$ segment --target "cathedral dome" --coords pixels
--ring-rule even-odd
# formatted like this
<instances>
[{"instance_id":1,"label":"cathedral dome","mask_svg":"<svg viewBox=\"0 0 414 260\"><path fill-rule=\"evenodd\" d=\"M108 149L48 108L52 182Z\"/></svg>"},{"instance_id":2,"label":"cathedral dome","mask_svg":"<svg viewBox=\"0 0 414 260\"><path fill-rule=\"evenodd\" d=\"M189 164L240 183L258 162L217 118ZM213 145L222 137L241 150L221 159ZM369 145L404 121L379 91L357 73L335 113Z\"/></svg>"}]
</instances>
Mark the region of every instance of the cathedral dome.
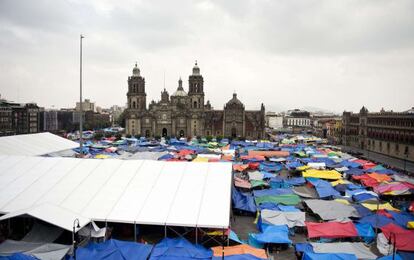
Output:
<instances>
[{"instance_id":1,"label":"cathedral dome","mask_svg":"<svg viewBox=\"0 0 414 260\"><path fill-rule=\"evenodd\" d=\"M235 93L233 93L233 98L227 102L227 105L232 105L243 106L243 103L237 98L237 94Z\"/></svg>"},{"instance_id":2,"label":"cathedral dome","mask_svg":"<svg viewBox=\"0 0 414 260\"><path fill-rule=\"evenodd\" d=\"M172 96L178 96L182 97L187 96L187 94L184 90L182 86L182 83L181 76L178 82L179 84L176 92L174 92Z\"/></svg>"},{"instance_id":3,"label":"cathedral dome","mask_svg":"<svg viewBox=\"0 0 414 260\"><path fill-rule=\"evenodd\" d=\"M200 68L199 68L196 60L194 67L193 68L193 75L200 75Z\"/></svg>"},{"instance_id":4,"label":"cathedral dome","mask_svg":"<svg viewBox=\"0 0 414 260\"><path fill-rule=\"evenodd\" d=\"M132 76L137 77L141 76L140 75L140 70L137 65L137 63L135 63L135 67L133 68L133 72Z\"/></svg>"}]
</instances>

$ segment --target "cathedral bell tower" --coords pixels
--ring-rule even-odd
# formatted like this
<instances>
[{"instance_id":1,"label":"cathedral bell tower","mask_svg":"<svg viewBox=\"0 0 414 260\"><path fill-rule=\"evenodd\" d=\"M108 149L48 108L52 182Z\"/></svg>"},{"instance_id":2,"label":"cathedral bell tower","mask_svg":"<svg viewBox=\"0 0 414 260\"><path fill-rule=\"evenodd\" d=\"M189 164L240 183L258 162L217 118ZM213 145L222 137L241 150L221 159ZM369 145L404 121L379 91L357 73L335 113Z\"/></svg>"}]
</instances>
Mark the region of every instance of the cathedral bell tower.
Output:
<instances>
[{"instance_id":1,"label":"cathedral bell tower","mask_svg":"<svg viewBox=\"0 0 414 260\"><path fill-rule=\"evenodd\" d=\"M128 78L128 90L127 94L128 102L128 109L129 109L137 111L142 111L146 109L146 101L145 82L145 78L140 75L140 70L137 65L137 63L136 63L131 77L130 75Z\"/></svg>"},{"instance_id":2,"label":"cathedral bell tower","mask_svg":"<svg viewBox=\"0 0 414 260\"><path fill-rule=\"evenodd\" d=\"M203 109L204 107L204 94L203 83L204 83L202 75L200 73L200 69L197 64L197 61L196 61L192 71L192 75L189 76L189 90L188 94L190 101L190 108L193 109Z\"/></svg>"}]
</instances>

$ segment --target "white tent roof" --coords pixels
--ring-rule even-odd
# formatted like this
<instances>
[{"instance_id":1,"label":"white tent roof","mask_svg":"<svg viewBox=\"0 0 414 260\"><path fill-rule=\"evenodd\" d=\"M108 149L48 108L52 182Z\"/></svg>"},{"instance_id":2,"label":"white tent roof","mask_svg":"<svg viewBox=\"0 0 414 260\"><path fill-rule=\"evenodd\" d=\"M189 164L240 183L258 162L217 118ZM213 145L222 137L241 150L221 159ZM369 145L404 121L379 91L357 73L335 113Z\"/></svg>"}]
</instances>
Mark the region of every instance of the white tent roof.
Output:
<instances>
[{"instance_id":1,"label":"white tent roof","mask_svg":"<svg viewBox=\"0 0 414 260\"><path fill-rule=\"evenodd\" d=\"M51 153L75 148L79 146L77 143L69 140L47 132L41 133L21 135L9 136L0 137L0 155L30 155L34 156L43 155Z\"/></svg>"},{"instance_id":2,"label":"white tent roof","mask_svg":"<svg viewBox=\"0 0 414 260\"><path fill-rule=\"evenodd\" d=\"M9 213L29 209L41 205L53 205L64 210L91 220L114 222L161 225L192 226L218 228L225 228L229 226L231 190L231 175L232 167L231 163L170 162L147 160L130 160L126 161L113 159L101 160L66 158L11 156L0 156L0 213ZM45 210L45 214L53 217L58 210ZM73 220L69 224L72 228Z\"/></svg>"}]
</instances>

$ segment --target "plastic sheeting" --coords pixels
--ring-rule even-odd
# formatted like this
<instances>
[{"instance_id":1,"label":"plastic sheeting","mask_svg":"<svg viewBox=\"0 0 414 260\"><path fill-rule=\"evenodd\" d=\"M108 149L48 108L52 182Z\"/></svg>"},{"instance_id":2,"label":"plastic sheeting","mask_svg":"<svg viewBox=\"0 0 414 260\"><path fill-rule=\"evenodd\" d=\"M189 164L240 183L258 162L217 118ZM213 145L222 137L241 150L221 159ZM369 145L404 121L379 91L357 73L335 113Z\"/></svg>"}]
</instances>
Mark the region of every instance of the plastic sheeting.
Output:
<instances>
[{"instance_id":1,"label":"plastic sheeting","mask_svg":"<svg viewBox=\"0 0 414 260\"><path fill-rule=\"evenodd\" d=\"M290 228L296 226L305 226L305 212L291 212L277 211L264 209L261 212L262 223L266 224L277 225L286 225Z\"/></svg>"},{"instance_id":2,"label":"plastic sheeting","mask_svg":"<svg viewBox=\"0 0 414 260\"><path fill-rule=\"evenodd\" d=\"M324 220L328 220L343 219L351 217L359 217L357 210L353 207L336 201L318 200L305 200L306 205L311 209L313 213L317 214Z\"/></svg>"},{"instance_id":3,"label":"plastic sheeting","mask_svg":"<svg viewBox=\"0 0 414 260\"><path fill-rule=\"evenodd\" d=\"M129 242L112 239L106 241L102 243L90 243L86 246L77 248L76 253L76 258L79 259L109 260L122 260L127 259L142 260L146 260L151 252L153 246L134 242ZM73 257L68 258L73 260Z\"/></svg>"},{"instance_id":4,"label":"plastic sheeting","mask_svg":"<svg viewBox=\"0 0 414 260\"><path fill-rule=\"evenodd\" d=\"M311 238L319 237L320 238L336 238L355 237L359 235L353 223L349 221L350 222L326 222L322 223L306 222L307 232L308 230L308 237Z\"/></svg>"},{"instance_id":5,"label":"plastic sheeting","mask_svg":"<svg viewBox=\"0 0 414 260\"><path fill-rule=\"evenodd\" d=\"M319 178L323 179L336 180L341 179L341 174L338 172L334 170L320 170L311 169L304 171L302 174L302 176L306 178L307 177Z\"/></svg>"},{"instance_id":6,"label":"plastic sheeting","mask_svg":"<svg viewBox=\"0 0 414 260\"><path fill-rule=\"evenodd\" d=\"M336 197L340 196L340 193L332 187L332 186L329 182L319 179L311 179L309 178L308 180L315 188L320 198L324 198L329 197L331 196Z\"/></svg>"},{"instance_id":7,"label":"plastic sheeting","mask_svg":"<svg viewBox=\"0 0 414 260\"><path fill-rule=\"evenodd\" d=\"M229 246L224 248L220 246L210 248L213 250L213 255L216 257L220 257L220 260L223 255L224 255L224 257L235 255L239 255L237 256L248 254L256 257L260 259L267 259L267 255L265 250L252 247L248 245L244 244L243 245Z\"/></svg>"},{"instance_id":8,"label":"plastic sheeting","mask_svg":"<svg viewBox=\"0 0 414 260\"><path fill-rule=\"evenodd\" d=\"M69 250L71 246L51 243L41 243L18 241L11 240L7 240L0 244L0 256L7 256L12 255L16 253L20 253L33 256L39 259L62 259L66 255Z\"/></svg>"},{"instance_id":9,"label":"plastic sheeting","mask_svg":"<svg viewBox=\"0 0 414 260\"><path fill-rule=\"evenodd\" d=\"M264 244L269 243L286 244L290 244L293 242L289 239L288 234L288 227L285 225L276 226L270 225L272 226L266 226L262 233L256 234L252 234L252 237L256 242Z\"/></svg>"},{"instance_id":10,"label":"plastic sheeting","mask_svg":"<svg viewBox=\"0 0 414 260\"><path fill-rule=\"evenodd\" d=\"M255 200L257 205L267 202L277 203L278 204L291 205L295 205L299 203L300 201L300 199L298 195L294 194L283 194L285 195L272 196L268 196L256 197Z\"/></svg>"},{"instance_id":11,"label":"plastic sheeting","mask_svg":"<svg viewBox=\"0 0 414 260\"><path fill-rule=\"evenodd\" d=\"M387 239L394 243L394 239L395 241L396 247L398 250L407 251L414 251L414 231L401 228L401 227L391 223L381 227L381 229Z\"/></svg>"},{"instance_id":12,"label":"plastic sheeting","mask_svg":"<svg viewBox=\"0 0 414 260\"><path fill-rule=\"evenodd\" d=\"M213 255L213 251L211 249L207 249L200 245L194 245L185 239L181 238L170 239L172 238L164 238L162 241L155 245L149 259L151 260L166 259L170 260L191 259L197 259L201 260L203 259L208 260L206 259L211 259Z\"/></svg>"},{"instance_id":13,"label":"plastic sheeting","mask_svg":"<svg viewBox=\"0 0 414 260\"><path fill-rule=\"evenodd\" d=\"M311 243L312 246L315 253L344 253L351 254L355 255L358 259L375 259L378 257L370 251L368 247L367 247L362 243L340 242L336 243Z\"/></svg>"},{"instance_id":14,"label":"plastic sheeting","mask_svg":"<svg viewBox=\"0 0 414 260\"><path fill-rule=\"evenodd\" d=\"M305 252L302 258L302 260L357 260L357 258L356 256L352 254L342 253L319 253L309 252Z\"/></svg>"},{"instance_id":15,"label":"plastic sheeting","mask_svg":"<svg viewBox=\"0 0 414 260\"><path fill-rule=\"evenodd\" d=\"M243 193L234 188L232 191L232 196L233 208L249 212L256 212L256 205L254 201L254 199L252 195L248 193Z\"/></svg>"}]
</instances>

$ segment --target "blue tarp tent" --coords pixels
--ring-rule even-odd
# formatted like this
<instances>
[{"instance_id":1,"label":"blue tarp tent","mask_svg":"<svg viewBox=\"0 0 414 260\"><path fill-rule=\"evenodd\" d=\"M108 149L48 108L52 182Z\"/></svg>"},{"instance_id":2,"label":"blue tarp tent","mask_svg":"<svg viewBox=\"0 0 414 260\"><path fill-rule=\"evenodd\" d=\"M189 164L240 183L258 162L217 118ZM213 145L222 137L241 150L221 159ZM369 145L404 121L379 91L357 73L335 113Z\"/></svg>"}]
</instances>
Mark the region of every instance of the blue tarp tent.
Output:
<instances>
[{"instance_id":1,"label":"blue tarp tent","mask_svg":"<svg viewBox=\"0 0 414 260\"><path fill-rule=\"evenodd\" d=\"M340 193L332 187L332 186L329 182L319 179L311 178L307 178L307 179L315 188L320 198L323 198L331 196L338 197L340 196Z\"/></svg>"},{"instance_id":2,"label":"blue tarp tent","mask_svg":"<svg viewBox=\"0 0 414 260\"><path fill-rule=\"evenodd\" d=\"M373 241L375 237L375 233L373 229L371 224L367 223L355 223L355 228L357 229L358 235L359 236L363 238L366 243L369 243Z\"/></svg>"},{"instance_id":3,"label":"blue tarp tent","mask_svg":"<svg viewBox=\"0 0 414 260\"><path fill-rule=\"evenodd\" d=\"M153 247L152 245L143 244L134 242L129 242L112 239L106 241L102 243L89 243L86 247L82 248L81 247L76 250L76 259L83 259L106 260L124 260L128 259L141 260L147 259ZM68 259L73 259L72 257Z\"/></svg>"},{"instance_id":4,"label":"blue tarp tent","mask_svg":"<svg viewBox=\"0 0 414 260\"><path fill-rule=\"evenodd\" d=\"M185 239L181 238L175 238L173 239L169 238L165 238L155 246L153 250L149 259L154 260L160 259L167 260L194 259L212 259L213 253L211 249L207 249L200 245L195 245L191 243Z\"/></svg>"},{"instance_id":5,"label":"blue tarp tent","mask_svg":"<svg viewBox=\"0 0 414 260\"><path fill-rule=\"evenodd\" d=\"M385 216L377 214L373 214L364 217L358 220L359 223L367 223L371 224L374 228L379 228L386 225L390 223L394 223L395 222L391 219Z\"/></svg>"},{"instance_id":6,"label":"blue tarp tent","mask_svg":"<svg viewBox=\"0 0 414 260\"><path fill-rule=\"evenodd\" d=\"M357 258L354 254L338 253L321 253L305 252L302 258L302 260L357 260Z\"/></svg>"},{"instance_id":7,"label":"blue tarp tent","mask_svg":"<svg viewBox=\"0 0 414 260\"><path fill-rule=\"evenodd\" d=\"M389 210L387 210L388 213L392 215L393 218L396 223L397 224L405 228L407 227L407 222L411 222L414 221L414 215L410 214L411 213L401 212L396 212Z\"/></svg>"},{"instance_id":8,"label":"blue tarp tent","mask_svg":"<svg viewBox=\"0 0 414 260\"><path fill-rule=\"evenodd\" d=\"M37 258L27 255L20 253L15 253L15 254L8 256L0 256L0 260L37 260Z\"/></svg>"},{"instance_id":9,"label":"blue tarp tent","mask_svg":"<svg viewBox=\"0 0 414 260\"><path fill-rule=\"evenodd\" d=\"M246 211L249 212L256 212L256 205L253 196L247 193L245 194L241 192L240 192L235 188L232 189L232 194L233 208Z\"/></svg>"},{"instance_id":10,"label":"blue tarp tent","mask_svg":"<svg viewBox=\"0 0 414 260\"><path fill-rule=\"evenodd\" d=\"M290 244L293 242L289 239L288 235L289 231L287 226L285 225L266 225L262 233L254 234L252 234L252 239L259 243L263 244L270 243L286 244Z\"/></svg>"}]
</instances>

